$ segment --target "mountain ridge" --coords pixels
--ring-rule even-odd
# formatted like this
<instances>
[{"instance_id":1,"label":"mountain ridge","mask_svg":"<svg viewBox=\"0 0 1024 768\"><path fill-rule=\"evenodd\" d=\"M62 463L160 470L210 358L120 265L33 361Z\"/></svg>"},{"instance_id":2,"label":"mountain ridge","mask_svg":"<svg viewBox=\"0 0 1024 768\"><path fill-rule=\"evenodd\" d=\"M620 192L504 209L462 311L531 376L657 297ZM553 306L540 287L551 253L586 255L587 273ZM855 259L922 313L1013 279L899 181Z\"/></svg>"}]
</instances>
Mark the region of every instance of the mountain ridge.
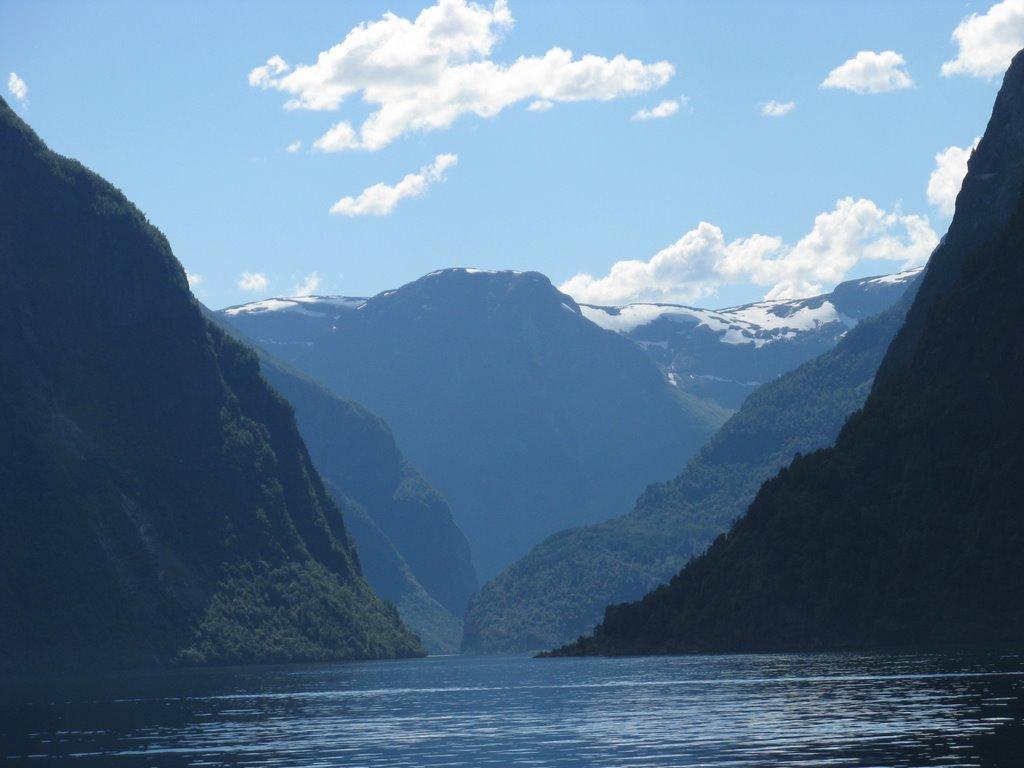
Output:
<instances>
[{"instance_id":1,"label":"mountain ridge","mask_svg":"<svg viewBox=\"0 0 1024 768\"><path fill-rule=\"evenodd\" d=\"M556 655L837 649L889 646L1018 642L1024 637L1024 602L1018 589L1024 574L1019 548L1024 538L1024 457L1022 453L1024 350L1019 331L1024 315L1020 294L1024 279L1020 245L1024 237L1024 54L1019 52L1006 73L984 135L970 159L948 234L936 249L903 326L886 355L864 408L850 417L833 446L798 458L763 486L743 518L668 583L638 601L609 607L594 634L556 651Z\"/></svg>"},{"instance_id":2,"label":"mountain ridge","mask_svg":"<svg viewBox=\"0 0 1024 768\"><path fill-rule=\"evenodd\" d=\"M0 357L0 555L0 669L6 671L79 667L404 657L423 654L419 643L402 624L394 608L380 601L365 581L340 515L312 465L288 406L260 376L256 356L205 319L165 238L121 192L79 163L56 154L0 99L0 248Z\"/></svg>"},{"instance_id":3,"label":"mountain ridge","mask_svg":"<svg viewBox=\"0 0 1024 768\"><path fill-rule=\"evenodd\" d=\"M478 571L484 578L547 534L567 525L608 516L649 482L670 475L727 416L723 409L673 389L638 346L585 320L575 302L538 273L490 272L462 268L434 272L402 287L365 300L276 299L224 310L219 315L273 354L327 386L334 393L362 403L387 420L409 458L450 502L458 524L470 541Z\"/></svg>"},{"instance_id":4,"label":"mountain ridge","mask_svg":"<svg viewBox=\"0 0 1024 768\"><path fill-rule=\"evenodd\" d=\"M670 578L691 557L698 554L747 507L761 484L797 455L823 447L833 442L847 416L863 404L887 346L901 324L917 284L915 280L898 303L849 330L834 348L755 390L737 411L673 480L649 486L625 515L594 525L559 532L544 541L486 585L472 600L466 621L463 649L468 652L518 652L554 647L593 629L608 605L637 598Z\"/></svg>"}]
</instances>

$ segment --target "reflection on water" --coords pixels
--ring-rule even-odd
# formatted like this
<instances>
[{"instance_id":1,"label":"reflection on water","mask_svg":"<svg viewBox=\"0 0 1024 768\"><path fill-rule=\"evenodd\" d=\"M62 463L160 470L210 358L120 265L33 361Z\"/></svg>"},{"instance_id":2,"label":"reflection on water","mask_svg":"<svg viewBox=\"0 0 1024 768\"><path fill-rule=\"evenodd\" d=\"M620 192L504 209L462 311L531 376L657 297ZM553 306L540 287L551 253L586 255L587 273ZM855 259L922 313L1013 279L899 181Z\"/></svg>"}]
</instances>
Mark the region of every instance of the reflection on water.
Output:
<instances>
[{"instance_id":1,"label":"reflection on water","mask_svg":"<svg viewBox=\"0 0 1024 768\"><path fill-rule=\"evenodd\" d=\"M414 661L123 674L73 680L6 683L0 703L0 756L14 762L84 766L691 766L1024 766L1021 705L1024 688L1024 656L1013 654L963 655L865 655L843 654L611 659L534 660L526 657L445 657Z\"/></svg>"}]
</instances>

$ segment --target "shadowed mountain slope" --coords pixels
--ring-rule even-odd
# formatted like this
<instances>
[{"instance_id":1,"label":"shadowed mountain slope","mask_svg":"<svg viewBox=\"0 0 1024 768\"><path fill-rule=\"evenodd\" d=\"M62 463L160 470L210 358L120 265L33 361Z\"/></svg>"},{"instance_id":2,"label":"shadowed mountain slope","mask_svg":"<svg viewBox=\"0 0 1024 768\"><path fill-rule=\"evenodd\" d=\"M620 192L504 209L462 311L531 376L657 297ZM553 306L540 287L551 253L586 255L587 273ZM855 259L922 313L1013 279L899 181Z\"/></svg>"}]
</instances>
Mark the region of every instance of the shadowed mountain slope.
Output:
<instances>
[{"instance_id":1,"label":"shadowed mountain slope","mask_svg":"<svg viewBox=\"0 0 1024 768\"><path fill-rule=\"evenodd\" d=\"M0 100L0 360L0 668L7 670L95 665L123 666L172 662L249 662L408 656L423 652L392 607L379 600L365 581L340 514L311 463L288 406L260 376L257 356L205 320L165 239L119 191L77 163L55 154Z\"/></svg>"},{"instance_id":2,"label":"shadowed mountain slope","mask_svg":"<svg viewBox=\"0 0 1024 768\"><path fill-rule=\"evenodd\" d=\"M1024 560L1019 556L1024 538L1024 341L1024 251L1024 54L1018 54L1007 72L984 137L970 160L949 232L935 252L904 326L890 347L864 409L850 418L833 447L801 458L763 486L744 517L666 585L637 602L610 607L593 635L559 651L566 654L821 649L913 644L1019 642L1024 638Z\"/></svg>"},{"instance_id":3,"label":"shadowed mountain slope","mask_svg":"<svg viewBox=\"0 0 1024 768\"><path fill-rule=\"evenodd\" d=\"M700 552L748 506L761 484L800 453L831 445L847 417L864 403L876 370L910 303L908 299L851 329L834 349L757 389L681 473L668 483L649 486L629 514L595 525L564 531L548 538L482 588L468 611L463 648L473 652L502 652L540 649L568 642L593 628L609 604L635 599L669 579L690 558Z\"/></svg>"}]
</instances>

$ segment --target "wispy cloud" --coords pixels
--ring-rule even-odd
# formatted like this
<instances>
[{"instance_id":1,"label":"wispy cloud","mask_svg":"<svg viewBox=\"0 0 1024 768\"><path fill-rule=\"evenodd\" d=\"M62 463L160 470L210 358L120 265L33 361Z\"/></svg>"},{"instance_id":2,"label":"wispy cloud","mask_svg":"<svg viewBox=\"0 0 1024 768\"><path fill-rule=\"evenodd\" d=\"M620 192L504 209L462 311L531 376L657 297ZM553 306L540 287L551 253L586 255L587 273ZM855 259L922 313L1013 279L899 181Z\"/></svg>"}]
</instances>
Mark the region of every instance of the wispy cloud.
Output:
<instances>
[{"instance_id":1,"label":"wispy cloud","mask_svg":"<svg viewBox=\"0 0 1024 768\"><path fill-rule=\"evenodd\" d=\"M891 50L881 52L861 51L853 57L831 71L821 85L822 88L844 89L860 94L875 94L905 89L913 86L914 82L905 68L906 63L903 55Z\"/></svg>"},{"instance_id":2,"label":"wispy cloud","mask_svg":"<svg viewBox=\"0 0 1024 768\"><path fill-rule=\"evenodd\" d=\"M791 113L796 107L796 103L792 101L788 102L780 102L773 100L761 104L760 110L762 115L767 117L776 118L784 117Z\"/></svg>"},{"instance_id":3,"label":"wispy cloud","mask_svg":"<svg viewBox=\"0 0 1024 768\"><path fill-rule=\"evenodd\" d=\"M418 197L425 193L431 185L444 179L444 174L447 169L457 164L459 158L453 154L442 154L437 156L432 164L420 168L418 172L408 174L395 185L388 185L382 182L366 188L357 196L346 196L339 200L331 207L330 212L351 217L370 215L381 216L390 214L401 200L410 197Z\"/></svg>"},{"instance_id":4,"label":"wispy cloud","mask_svg":"<svg viewBox=\"0 0 1024 768\"><path fill-rule=\"evenodd\" d=\"M28 87L25 81L14 72L10 72L7 82L8 93L20 102L24 102L28 94Z\"/></svg>"},{"instance_id":5,"label":"wispy cloud","mask_svg":"<svg viewBox=\"0 0 1024 768\"><path fill-rule=\"evenodd\" d=\"M670 100L662 100L658 105L650 109L643 108L634 113L631 119L635 121L642 121L654 119L662 119L670 117L679 112L681 104L679 100Z\"/></svg>"},{"instance_id":6,"label":"wispy cloud","mask_svg":"<svg viewBox=\"0 0 1024 768\"><path fill-rule=\"evenodd\" d=\"M241 290L247 292L260 292L266 290L269 285L269 280L264 274L256 272L243 272L240 276L237 282L237 287Z\"/></svg>"},{"instance_id":7,"label":"wispy cloud","mask_svg":"<svg viewBox=\"0 0 1024 768\"><path fill-rule=\"evenodd\" d=\"M298 153L301 149L302 145L301 141L297 140L288 145L285 150L289 153Z\"/></svg>"},{"instance_id":8,"label":"wispy cloud","mask_svg":"<svg viewBox=\"0 0 1024 768\"><path fill-rule=\"evenodd\" d=\"M604 101L650 91L669 82L676 70L668 61L648 63L619 54L611 58L589 54L577 58L570 50L552 46L543 56L523 56L506 65L490 59L494 47L515 24L505 0L497 0L489 7L464 0L440 0L411 19L389 12L377 21L365 22L351 29L340 42L317 55L315 63L291 66L277 54L248 73L250 86L287 93L286 109L335 111L357 94L374 109L358 129L346 120L340 121L313 143L316 150L332 152L354 149L379 150L405 134L446 129L466 113L490 119L513 104L528 100L534 110L565 102Z\"/></svg>"},{"instance_id":9,"label":"wispy cloud","mask_svg":"<svg viewBox=\"0 0 1024 768\"><path fill-rule=\"evenodd\" d=\"M294 286L291 292L293 296L307 296L316 293L321 284L321 280L317 272L315 271L305 277L302 282L298 283Z\"/></svg>"}]
</instances>

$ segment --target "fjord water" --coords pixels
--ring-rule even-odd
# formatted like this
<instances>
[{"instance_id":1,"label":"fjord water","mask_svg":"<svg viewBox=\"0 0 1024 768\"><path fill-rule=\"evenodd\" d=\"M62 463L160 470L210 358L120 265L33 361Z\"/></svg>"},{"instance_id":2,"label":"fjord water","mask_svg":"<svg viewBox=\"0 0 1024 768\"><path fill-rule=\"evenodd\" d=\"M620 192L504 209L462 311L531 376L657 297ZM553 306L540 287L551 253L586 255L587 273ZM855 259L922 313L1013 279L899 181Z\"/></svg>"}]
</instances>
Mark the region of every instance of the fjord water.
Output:
<instances>
[{"instance_id":1,"label":"fjord water","mask_svg":"<svg viewBox=\"0 0 1024 768\"><path fill-rule=\"evenodd\" d=\"M24 681L7 685L0 711L0 757L10 763L104 766L771 766L932 766L1012 765L1022 757L1020 704L1024 691L1024 654L985 654L704 656L700 657L536 660L528 657L437 657L410 661L211 669L150 673L121 673L56 682Z\"/></svg>"}]
</instances>

